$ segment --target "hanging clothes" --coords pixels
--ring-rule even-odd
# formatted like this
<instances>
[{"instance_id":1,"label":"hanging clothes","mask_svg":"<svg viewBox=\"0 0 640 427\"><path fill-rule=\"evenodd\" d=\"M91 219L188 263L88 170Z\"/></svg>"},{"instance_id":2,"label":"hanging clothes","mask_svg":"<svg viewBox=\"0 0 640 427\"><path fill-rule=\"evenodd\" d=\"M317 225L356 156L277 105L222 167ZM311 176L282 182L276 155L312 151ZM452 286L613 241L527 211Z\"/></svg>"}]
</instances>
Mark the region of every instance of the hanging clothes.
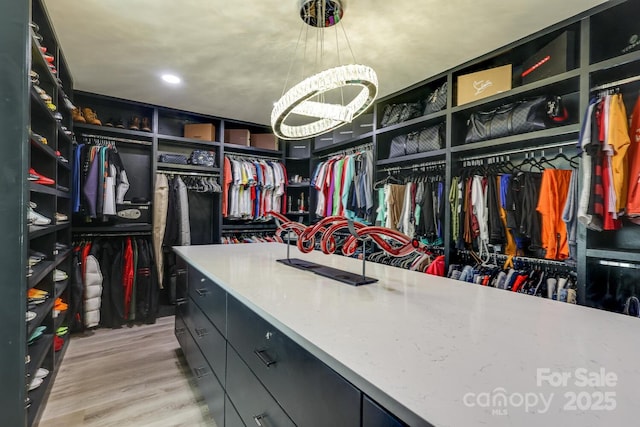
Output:
<instances>
[{"instance_id":1,"label":"hanging clothes","mask_svg":"<svg viewBox=\"0 0 640 427\"><path fill-rule=\"evenodd\" d=\"M334 156L318 164L312 176L311 187L315 189L317 193L316 215L323 217L337 215L365 223L370 223L374 222L373 211L374 202L373 189L373 154L371 150L365 150L351 154Z\"/></svg>"}]
</instances>

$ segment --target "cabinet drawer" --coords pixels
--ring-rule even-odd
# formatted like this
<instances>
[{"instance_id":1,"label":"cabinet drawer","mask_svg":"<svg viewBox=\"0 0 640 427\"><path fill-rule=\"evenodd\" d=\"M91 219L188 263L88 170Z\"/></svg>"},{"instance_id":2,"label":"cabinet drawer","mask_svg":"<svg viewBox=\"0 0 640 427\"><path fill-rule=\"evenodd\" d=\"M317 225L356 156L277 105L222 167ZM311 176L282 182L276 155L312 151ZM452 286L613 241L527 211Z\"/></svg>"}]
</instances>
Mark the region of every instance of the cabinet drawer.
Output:
<instances>
[{"instance_id":1,"label":"cabinet drawer","mask_svg":"<svg viewBox=\"0 0 640 427\"><path fill-rule=\"evenodd\" d=\"M189 313L191 321L193 337L209 364L213 369L220 382L224 385L226 356L226 341L217 329L196 305L191 302Z\"/></svg>"},{"instance_id":2,"label":"cabinet drawer","mask_svg":"<svg viewBox=\"0 0 640 427\"><path fill-rule=\"evenodd\" d=\"M259 379L282 406L295 423L302 426L360 426L360 418L361 392L330 368L234 298L228 297L228 340Z\"/></svg>"},{"instance_id":3,"label":"cabinet drawer","mask_svg":"<svg viewBox=\"0 0 640 427\"><path fill-rule=\"evenodd\" d=\"M217 425L224 426L224 390L222 386L218 381L211 368L208 364L204 356L189 333L185 339L187 342L185 355L191 372L197 385L201 395L208 405L209 410Z\"/></svg>"},{"instance_id":4,"label":"cabinet drawer","mask_svg":"<svg viewBox=\"0 0 640 427\"><path fill-rule=\"evenodd\" d=\"M240 358L232 348L228 345L227 358L227 379L226 390L237 411L244 424L252 426L256 425L260 426L277 427L293 426L295 425Z\"/></svg>"},{"instance_id":5,"label":"cabinet drawer","mask_svg":"<svg viewBox=\"0 0 640 427\"><path fill-rule=\"evenodd\" d=\"M231 402L227 394L225 397L225 427L246 427L242 420L240 416Z\"/></svg>"},{"instance_id":6,"label":"cabinet drawer","mask_svg":"<svg viewBox=\"0 0 640 427\"><path fill-rule=\"evenodd\" d=\"M189 294L196 303L224 336L226 336L226 292L221 288L203 275L202 273L192 267L189 267L188 275L189 285Z\"/></svg>"},{"instance_id":7,"label":"cabinet drawer","mask_svg":"<svg viewBox=\"0 0 640 427\"><path fill-rule=\"evenodd\" d=\"M363 398L362 426L371 427L403 427L407 425L398 419L389 412L370 399L366 395Z\"/></svg>"}]
</instances>

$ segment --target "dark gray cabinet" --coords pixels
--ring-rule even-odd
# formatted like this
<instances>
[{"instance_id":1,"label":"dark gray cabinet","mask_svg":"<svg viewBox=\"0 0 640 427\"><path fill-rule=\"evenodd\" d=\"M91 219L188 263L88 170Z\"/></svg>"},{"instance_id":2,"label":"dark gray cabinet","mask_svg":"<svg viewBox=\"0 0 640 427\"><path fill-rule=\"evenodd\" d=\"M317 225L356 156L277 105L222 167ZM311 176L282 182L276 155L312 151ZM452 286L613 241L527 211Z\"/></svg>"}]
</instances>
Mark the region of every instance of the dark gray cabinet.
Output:
<instances>
[{"instance_id":1,"label":"dark gray cabinet","mask_svg":"<svg viewBox=\"0 0 640 427\"><path fill-rule=\"evenodd\" d=\"M275 427L295 426L295 425L276 401L244 363L232 347L228 345L227 358L228 375L226 389L230 399L234 404L241 418L246 425L253 425Z\"/></svg>"},{"instance_id":2,"label":"dark gray cabinet","mask_svg":"<svg viewBox=\"0 0 640 427\"><path fill-rule=\"evenodd\" d=\"M228 339L230 344L272 394L282 405L295 423L302 426L360 426L360 391L326 365L230 295L227 300L228 308Z\"/></svg>"},{"instance_id":3,"label":"dark gray cabinet","mask_svg":"<svg viewBox=\"0 0 640 427\"><path fill-rule=\"evenodd\" d=\"M363 396L362 409L362 427L403 427L407 425L404 423L366 396Z\"/></svg>"},{"instance_id":4,"label":"dark gray cabinet","mask_svg":"<svg viewBox=\"0 0 640 427\"><path fill-rule=\"evenodd\" d=\"M207 403L219 427L266 426L326 426L355 427L373 425L390 426L403 425L391 414L363 395L361 391L314 356L192 266L185 266L182 258L178 262L187 275L179 280L175 333L200 391Z\"/></svg>"}]
</instances>

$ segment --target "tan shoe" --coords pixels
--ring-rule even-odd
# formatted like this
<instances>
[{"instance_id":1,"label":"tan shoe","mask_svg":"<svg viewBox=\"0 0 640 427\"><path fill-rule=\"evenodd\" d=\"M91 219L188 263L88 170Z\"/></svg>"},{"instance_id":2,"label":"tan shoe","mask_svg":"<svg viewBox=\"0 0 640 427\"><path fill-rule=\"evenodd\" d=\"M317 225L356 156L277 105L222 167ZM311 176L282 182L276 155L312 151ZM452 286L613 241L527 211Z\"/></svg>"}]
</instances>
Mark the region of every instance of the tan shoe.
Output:
<instances>
[{"instance_id":1,"label":"tan shoe","mask_svg":"<svg viewBox=\"0 0 640 427\"><path fill-rule=\"evenodd\" d=\"M86 121L82 114L82 113L79 109L74 107L72 110L72 118L73 122L84 123L86 123Z\"/></svg>"},{"instance_id":2,"label":"tan shoe","mask_svg":"<svg viewBox=\"0 0 640 427\"><path fill-rule=\"evenodd\" d=\"M146 117L142 118L140 129L143 131L150 132L151 132L151 128L150 119Z\"/></svg>"},{"instance_id":3,"label":"tan shoe","mask_svg":"<svg viewBox=\"0 0 640 427\"><path fill-rule=\"evenodd\" d=\"M96 125L100 126L103 123L97 118L97 114L90 108L84 108L83 107L82 112L87 124Z\"/></svg>"},{"instance_id":4,"label":"tan shoe","mask_svg":"<svg viewBox=\"0 0 640 427\"><path fill-rule=\"evenodd\" d=\"M129 129L138 131L140 127L140 118L136 116L133 116L130 121L129 124Z\"/></svg>"}]
</instances>

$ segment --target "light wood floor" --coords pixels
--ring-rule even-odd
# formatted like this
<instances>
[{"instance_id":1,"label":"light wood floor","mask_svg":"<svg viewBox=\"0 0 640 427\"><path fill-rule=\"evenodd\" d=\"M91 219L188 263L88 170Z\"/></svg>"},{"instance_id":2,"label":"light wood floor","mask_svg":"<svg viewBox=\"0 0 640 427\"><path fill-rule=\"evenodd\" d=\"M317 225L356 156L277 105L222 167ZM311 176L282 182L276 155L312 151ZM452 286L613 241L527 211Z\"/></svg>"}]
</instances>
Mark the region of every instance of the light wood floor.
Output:
<instances>
[{"instance_id":1,"label":"light wood floor","mask_svg":"<svg viewBox=\"0 0 640 427\"><path fill-rule=\"evenodd\" d=\"M124 427L216 426L210 417L206 405L199 397L173 333L174 317L159 318L155 325L134 326L115 330L101 329L88 336L72 337L38 427L74 427L78 426L107 427L115 426Z\"/></svg>"}]
</instances>

